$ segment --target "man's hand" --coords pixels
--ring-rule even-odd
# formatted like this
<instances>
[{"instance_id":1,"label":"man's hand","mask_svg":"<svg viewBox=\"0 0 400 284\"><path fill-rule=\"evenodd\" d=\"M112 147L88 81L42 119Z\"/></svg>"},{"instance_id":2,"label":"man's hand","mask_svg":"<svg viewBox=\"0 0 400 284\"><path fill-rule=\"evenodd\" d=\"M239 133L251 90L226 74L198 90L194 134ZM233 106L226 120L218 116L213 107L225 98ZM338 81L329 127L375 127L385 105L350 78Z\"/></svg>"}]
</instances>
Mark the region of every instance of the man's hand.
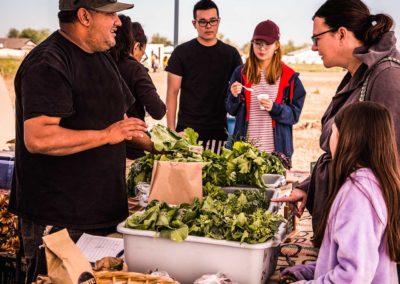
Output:
<instances>
[{"instance_id":1,"label":"man's hand","mask_svg":"<svg viewBox=\"0 0 400 284\"><path fill-rule=\"evenodd\" d=\"M271 201L276 202L287 202L289 207L292 211L297 217L301 217L304 211L307 199L307 193L302 190L298 188L294 188L296 189L293 189L290 195L271 199ZM297 202L301 202L299 206L297 206Z\"/></svg>"},{"instance_id":2,"label":"man's hand","mask_svg":"<svg viewBox=\"0 0 400 284\"><path fill-rule=\"evenodd\" d=\"M147 126L145 122L137 118L131 118L126 118L111 125L104 130L107 132L108 140L108 144L116 144L121 142L125 140L131 140L134 138L143 138L147 129Z\"/></svg>"},{"instance_id":3,"label":"man's hand","mask_svg":"<svg viewBox=\"0 0 400 284\"><path fill-rule=\"evenodd\" d=\"M133 139L131 140L127 140L131 145L137 149L138 149L153 153L156 153L156 150L154 149L154 145L150 137L146 132L144 136L143 134L143 137L133 137Z\"/></svg>"}]
</instances>

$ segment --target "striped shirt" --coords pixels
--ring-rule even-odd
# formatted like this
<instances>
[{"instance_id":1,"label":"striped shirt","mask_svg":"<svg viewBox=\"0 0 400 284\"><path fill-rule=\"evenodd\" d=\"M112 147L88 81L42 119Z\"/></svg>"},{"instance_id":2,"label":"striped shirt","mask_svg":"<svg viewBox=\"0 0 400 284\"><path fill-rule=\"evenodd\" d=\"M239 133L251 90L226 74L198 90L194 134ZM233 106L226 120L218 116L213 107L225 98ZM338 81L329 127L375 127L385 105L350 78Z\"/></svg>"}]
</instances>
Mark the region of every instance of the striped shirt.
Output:
<instances>
[{"instance_id":1,"label":"striped shirt","mask_svg":"<svg viewBox=\"0 0 400 284\"><path fill-rule=\"evenodd\" d=\"M265 73L262 69L260 83L252 86L254 91L251 92L249 121L247 133L247 137L248 141L261 150L270 153L275 151L274 136L274 132L272 126L272 119L268 111L260 108L260 104L257 96L261 94L268 94L270 100L275 101L278 91L280 79L277 80L274 85L268 84L265 79Z\"/></svg>"}]
</instances>

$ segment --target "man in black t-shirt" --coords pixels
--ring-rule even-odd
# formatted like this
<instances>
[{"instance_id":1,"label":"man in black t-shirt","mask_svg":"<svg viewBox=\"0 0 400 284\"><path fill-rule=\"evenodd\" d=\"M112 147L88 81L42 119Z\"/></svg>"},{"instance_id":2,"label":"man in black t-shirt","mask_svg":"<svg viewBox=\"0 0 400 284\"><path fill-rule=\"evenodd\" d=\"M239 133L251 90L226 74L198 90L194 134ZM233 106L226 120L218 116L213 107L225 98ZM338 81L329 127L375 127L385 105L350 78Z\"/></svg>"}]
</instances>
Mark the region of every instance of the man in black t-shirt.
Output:
<instances>
[{"instance_id":1,"label":"man in black t-shirt","mask_svg":"<svg viewBox=\"0 0 400 284\"><path fill-rule=\"evenodd\" d=\"M201 0L194 6L193 15L193 25L198 33L198 37L178 46L173 52L166 68L168 72L167 107L167 123L169 128L175 129L179 132L189 126L199 133L199 139L205 148L209 148L218 154L226 140L226 113L224 102L230 77L235 68L242 63L240 55L236 49L218 40L217 36L220 19L218 8L214 2L209 0ZM176 115L178 96L180 90L180 100L177 125L176 122Z\"/></svg>"},{"instance_id":2,"label":"man in black t-shirt","mask_svg":"<svg viewBox=\"0 0 400 284\"><path fill-rule=\"evenodd\" d=\"M122 10L132 8L133 5L107 0L59 0L59 13L60 29L30 52L21 65L15 79L16 103L16 148L15 165L9 209L20 217L20 225L25 254L28 264L26 283L34 281L38 273L46 274L43 249L38 249L45 228L52 232L66 227L72 239L76 241L83 232L104 235L114 230L116 225L127 217L128 213L125 185L125 140L130 140L140 144L146 150L151 149L151 142L145 134L146 124L137 118L125 118L125 111L133 102L133 98L111 58L106 51L115 45L115 33L121 23L116 13Z\"/></svg>"}]
</instances>

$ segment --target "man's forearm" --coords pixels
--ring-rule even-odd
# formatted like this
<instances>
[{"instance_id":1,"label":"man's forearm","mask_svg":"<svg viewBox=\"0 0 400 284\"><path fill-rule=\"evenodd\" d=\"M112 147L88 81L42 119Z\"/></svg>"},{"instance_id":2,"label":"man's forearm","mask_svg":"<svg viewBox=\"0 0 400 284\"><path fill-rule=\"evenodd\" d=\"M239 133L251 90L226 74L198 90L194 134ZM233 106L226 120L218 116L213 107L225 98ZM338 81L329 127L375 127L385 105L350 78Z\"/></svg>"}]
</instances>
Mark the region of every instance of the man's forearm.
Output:
<instances>
[{"instance_id":1,"label":"man's forearm","mask_svg":"<svg viewBox=\"0 0 400 284\"><path fill-rule=\"evenodd\" d=\"M176 127L176 122L175 124L177 105L178 95L181 88L182 77L168 72L168 76L167 80L168 84L167 91L166 103L167 109L167 126L175 131Z\"/></svg>"},{"instance_id":2,"label":"man's forearm","mask_svg":"<svg viewBox=\"0 0 400 284\"><path fill-rule=\"evenodd\" d=\"M108 136L105 130L82 130L82 131L66 129L59 126L48 126L47 132L39 134L35 137L34 142L26 143L26 145L29 151L36 154L41 154L59 156L69 155L108 144Z\"/></svg>"},{"instance_id":3,"label":"man's forearm","mask_svg":"<svg viewBox=\"0 0 400 284\"><path fill-rule=\"evenodd\" d=\"M127 118L116 122L112 124L105 129L101 130L76 130L64 128L59 125L60 118L45 116L40 116L24 121L24 143L29 152L37 154L41 154L58 156L69 155L108 144L117 144L127 139L130 140L134 137L141 137L145 135L146 125L143 121L136 118Z\"/></svg>"},{"instance_id":4,"label":"man's forearm","mask_svg":"<svg viewBox=\"0 0 400 284\"><path fill-rule=\"evenodd\" d=\"M168 91L167 96L166 102L167 110L167 126L171 129L175 130L176 126L176 119L177 99L177 93L179 92Z\"/></svg>"}]
</instances>

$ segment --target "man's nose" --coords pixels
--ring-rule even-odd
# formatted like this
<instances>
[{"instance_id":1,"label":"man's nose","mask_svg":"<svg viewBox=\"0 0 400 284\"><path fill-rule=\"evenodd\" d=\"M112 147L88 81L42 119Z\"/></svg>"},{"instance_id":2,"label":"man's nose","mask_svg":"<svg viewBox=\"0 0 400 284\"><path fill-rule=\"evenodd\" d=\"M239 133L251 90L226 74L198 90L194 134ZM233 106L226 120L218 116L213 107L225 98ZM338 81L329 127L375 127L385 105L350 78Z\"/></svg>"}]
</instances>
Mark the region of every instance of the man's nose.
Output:
<instances>
[{"instance_id":1,"label":"man's nose","mask_svg":"<svg viewBox=\"0 0 400 284\"><path fill-rule=\"evenodd\" d=\"M118 27L122 26L122 23L120 19L116 13L115 14L115 25Z\"/></svg>"}]
</instances>

